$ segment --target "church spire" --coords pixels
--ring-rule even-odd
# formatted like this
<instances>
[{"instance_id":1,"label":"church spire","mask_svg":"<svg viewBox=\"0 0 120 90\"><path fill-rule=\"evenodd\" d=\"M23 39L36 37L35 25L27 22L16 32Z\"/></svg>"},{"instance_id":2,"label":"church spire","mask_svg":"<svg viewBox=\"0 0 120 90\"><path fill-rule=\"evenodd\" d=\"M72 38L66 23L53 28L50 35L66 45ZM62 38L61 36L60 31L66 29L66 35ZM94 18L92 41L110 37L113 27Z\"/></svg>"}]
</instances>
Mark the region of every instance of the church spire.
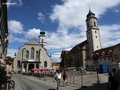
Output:
<instances>
[{"instance_id":1,"label":"church spire","mask_svg":"<svg viewBox=\"0 0 120 90\"><path fill-rule=\"evenodd\" d=\"M42 30L40 32L39 40L41 45L45 50L46 48L46 39L45 32L43 28L43 27L42 25Z\"/></svg>"},{"instance_id":2,"label":"church spire","mask_svg":"<svg viewBox=\"0 0 120 90\"><path fill-rule=\"evenodd\" d=\"M87 32L86 31L88 44L89 54L86 56L90 56L95 50L101 49L101 45L100 34L97 22L97 18L96 18L94 13L91 11L90 6L89 8L89 12L88 12L86 20Z\"/></svg>"}]
</instances>

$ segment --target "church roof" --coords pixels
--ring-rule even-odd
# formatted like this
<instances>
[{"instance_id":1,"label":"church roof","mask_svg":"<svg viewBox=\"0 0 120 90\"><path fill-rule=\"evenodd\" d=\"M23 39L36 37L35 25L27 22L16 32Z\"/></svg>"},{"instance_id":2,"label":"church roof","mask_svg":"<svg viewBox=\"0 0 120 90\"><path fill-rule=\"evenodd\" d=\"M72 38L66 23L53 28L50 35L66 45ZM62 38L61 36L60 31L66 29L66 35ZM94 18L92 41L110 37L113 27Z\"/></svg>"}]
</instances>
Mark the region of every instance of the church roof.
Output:
<instances>
[{"instance_id":1,"label":"church roof","mask_svg":"<svg viewBox=\"0 0 120 90\"><path fill-rule=\"evenodd\" d=\"M62 54L69 54L69 51L63 50L62 49Z\"/></svg>"},{"instance_id":2,"label":"church roof","mask_svg":"<svg viewBox=\"0 0 120 90\"><path fill-rule=\"evenodd\" d=\"M82 43L80 43L71 49L69 53L72 53L77 51L81 49L81 51L83 47L87 44L87 40L83 41Z\"/></svg>"},{"instance_id":3,"label":"church roof","mask_svg":"<svg viewBox=\"0 0 120 90\"><path fill-rule=\"evenodd\" d=\"M27 44L28 46L28 44L32 45L35 44L39 44L38 41L37 42L34 38L25 43L25 46Z\"/></svg>"},{"instance_id":4,"label":"church roof","mask_svg":"<svg viewBox=\"0 0 120 90\"><path fill-rule=\"evenodd\" d=\"M87 15L87 18L96 18L97 19L95 16L95 15L91 10L90 8L89 11Z\"/></svg>"}]
</instances>

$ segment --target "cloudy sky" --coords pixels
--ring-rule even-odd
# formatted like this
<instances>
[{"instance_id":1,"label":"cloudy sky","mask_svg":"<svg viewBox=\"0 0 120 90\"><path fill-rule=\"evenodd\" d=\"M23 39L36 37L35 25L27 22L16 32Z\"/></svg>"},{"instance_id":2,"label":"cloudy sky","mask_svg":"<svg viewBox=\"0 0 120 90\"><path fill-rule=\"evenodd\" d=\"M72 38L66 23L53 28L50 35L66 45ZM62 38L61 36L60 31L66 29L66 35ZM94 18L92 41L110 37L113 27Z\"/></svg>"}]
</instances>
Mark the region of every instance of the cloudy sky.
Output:
<instances>
[{"instance_id":1,"label":"cloudy sky","mask_svg":"<svg viewBox=\"0 0 120 90\"><path fill-rule=\"evenodd\" d=\"M46 33L46 38L47 44L46 42L47 51L50 56L51 53L52 57L52 61L55 62L59 62L60 60L60 55L62 50L69 50L76 45L86 40L86 24L85 20L89 10L89 6L98 19L98 27L100 30L100 34L101 38L102 48L108 47L120 43L120 0L114 0L114 4L112 0L62 0L7 0L8 10L8 29L10 33L9 40L10 40L8 50L8 56L14 57L14 53L17 52L18 48L22 46L26 42L34 38L39 41L39 37L40 30L41 30L43 26Z\"/></svg>"}]
</instances>

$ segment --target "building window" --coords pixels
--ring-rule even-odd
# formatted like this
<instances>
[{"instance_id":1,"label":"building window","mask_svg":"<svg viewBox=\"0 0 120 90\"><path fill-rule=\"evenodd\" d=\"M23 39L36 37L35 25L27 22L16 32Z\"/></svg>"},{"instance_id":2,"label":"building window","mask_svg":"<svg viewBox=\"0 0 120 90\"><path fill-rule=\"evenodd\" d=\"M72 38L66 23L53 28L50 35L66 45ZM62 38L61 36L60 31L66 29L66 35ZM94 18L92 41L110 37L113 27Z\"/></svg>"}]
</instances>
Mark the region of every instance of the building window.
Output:
<instances>
[{"instance_id":1,"label":"building window","mask_svg":"<svg viewBox=\"0 0 120 90\"><path fill-rule=\"evenodd\" d=\"M39 59L39 53L40 52L36 51L36 59Z\"/></svg>"},{"instance_id":2,"label":"building window","mask_svg":"<svg viewBox=\"0 0 120 90\"><path fill-rule=\"evenodd\" d=\"M111 60L110 56L109 58L108 56L108 60Z\"/></svg>"},{"instance_id":3,"label":"building window","mask_svg":"<svg viewBox=\"0 0 120 90\"><path fill-rule=\"evenodd\" d=\"M96 23L94 21L94 26L96 26Z\"/></svg>"},{"instance_id":4,"label":"building window","mask_svg":"<svg viewBox=\"0 0 120 90\"><path fill-rule=\"evenodd\" d=\"M29 58L29 51L27 49L26 54L26 58Z\"/></svg>"},{"instance_id":5,"label":"building window","mask_svg":"<svg viewBox=\"0 0 120 90\"><path fill-rule=\"evenodd\" d=\"M42 43L44 41L42 38Z\"/></svg>"},{"instance_id":6,"label":"building window","mask_svg":"<svg viewBox=\"0 0 120 90\"><path fill-rule=\"evenodd\" d=\"M104 61L106 61L106 58L104 58Z\"/></svg>"},{"instance_id":7,"label":"building window","mask_svg":"<svg viewBox=\"0 0 120 90\"><path fill-rule=\"evenodd\" d=\"M89 23L87 23L87 28L89 28Z\"/></svg>"},{"instance_id":8,"label":"building window","mask_svg":"<svg viewBox=\"0 0 120 90\"><path fill-rule=\"evenodd\" d=\"M97 31L94 32L97 33Z\"/></svg>"},{"instance_id":9,"label":"building window","mask_svg":"<svg viewBox=\"0 0 120 90\"><path fill-rule=\"evenodd\" d=\"M98 49L98 46L97 47Z\"/></svg>"},{"instance_id":10,"label":"building window","mask_svg":"<svg viewBox=\"0 0 120 90\"><path fill-rule=\"evenodd\" d=\"M17 65L19 68L21 65L21 64L20 60L18 60Z\"/></svg>"},{"instance_id":11,"label":"building window","mask_svg":"<svg viewBox=\"0 0 120 90\"><path fill-rule=\"evenodd\" d=\"M114 55L114 59L118 59L118 55Z\"/></svg>"},{"instance_id":12,"label":"building window","mask_svg":"<svg viewBox=\"0 0 120 90\"><path fill-rule=\"evenodd\" d=\"M97 39L97 36L96 37Z\"/></svg>"},{"instance_id":13,"label":"building window","mask_svg":"<svg viewBox=\"0 0 120 90\"><path fill-rule=\"evenodd\" d=\"M45 60L44 65L44 67L47 67L47 62Z\"/></svg>"},{"instance_id":14,"label":"building window","mask_svg":"<svg viewBox=\"0 0 120 90\"><path fill-rule=\"evenodd\" d=\"M33 60L34 56L34 48L32 46L31 51L31 57Z\"/></svg>"}]
</instances>

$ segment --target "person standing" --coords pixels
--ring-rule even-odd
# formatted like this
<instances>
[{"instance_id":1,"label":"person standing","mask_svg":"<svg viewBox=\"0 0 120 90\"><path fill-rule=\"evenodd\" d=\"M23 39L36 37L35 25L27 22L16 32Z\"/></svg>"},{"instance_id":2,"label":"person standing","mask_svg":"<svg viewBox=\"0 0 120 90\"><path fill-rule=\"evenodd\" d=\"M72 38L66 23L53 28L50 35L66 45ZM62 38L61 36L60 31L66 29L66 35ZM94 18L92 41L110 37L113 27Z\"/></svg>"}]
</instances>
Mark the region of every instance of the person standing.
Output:
<instances>
[{"instance_id":1,"label":"person standing","mask_svg":"<svg viewBox=\"0 0 120 90\"><path fill-rule=\"evenodd\" d=\"M60 70L58 70L55 76L55 80L57 81L57 90L59 89L60 82L61 78L61 74Z\"/></svg>"},{"instance_id":2,"label":"person standing","mask_svg":"<svg viewBox=\"0 0 120 90\"><path fill-rule=\"evenodd\" d=\"M109 71L108 76L109 74L108 80L107 89L110 90L116 90L114 89L115 87L114 78L111 71L110 73Z\"/></svg>"},{"instance_id":3,"label":"person standing","mask_svg":"<svg viewBox=\"0 0 120 90\"><path fill-rule=\"evenodd\" d=\"M64 70L63 77L63 82L64 80L63 85L65 87L66 87L67 81L67 74Z\"/></svg>"},{"instance_id":4,"label":"person standing","mask_svg":"<svg viewBox=\"0 0 120 90\"><path fill-rule=\"evenodd\" d=\"M120 79L120 75L119 74L116 70L115 68L112 69L114 80L115 86L114 90L118 90L119 83Z\"/></svg>"}]
</instances>

